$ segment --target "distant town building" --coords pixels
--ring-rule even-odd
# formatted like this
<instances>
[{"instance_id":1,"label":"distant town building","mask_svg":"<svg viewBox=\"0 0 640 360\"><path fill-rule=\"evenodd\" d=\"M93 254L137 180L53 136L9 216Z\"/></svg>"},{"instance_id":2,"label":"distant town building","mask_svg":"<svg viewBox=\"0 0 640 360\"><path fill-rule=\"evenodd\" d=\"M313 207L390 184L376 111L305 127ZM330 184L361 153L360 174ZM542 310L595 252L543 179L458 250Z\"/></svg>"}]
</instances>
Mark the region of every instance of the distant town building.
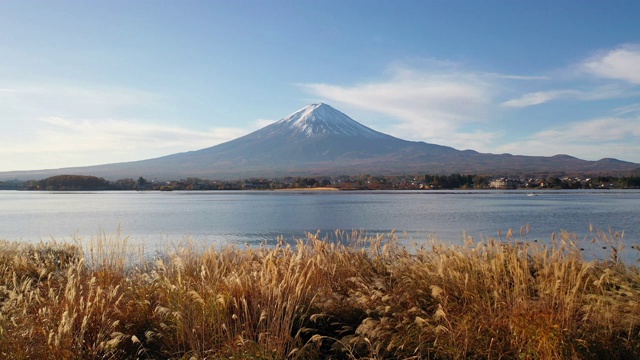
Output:
<instances>
[{"instance_id":1,"label":"distant town building","mask_svg":"<svg viewBox=\"0 0 640 360\"><path fill-rule=\"evenodd\" d=\"M513 179L503 178L499 178L501 179L496 179L491 181L490 183L490 187L496 189L514 189L518 188L519 184L519 180Z\"/></svg>"}]
</instances>

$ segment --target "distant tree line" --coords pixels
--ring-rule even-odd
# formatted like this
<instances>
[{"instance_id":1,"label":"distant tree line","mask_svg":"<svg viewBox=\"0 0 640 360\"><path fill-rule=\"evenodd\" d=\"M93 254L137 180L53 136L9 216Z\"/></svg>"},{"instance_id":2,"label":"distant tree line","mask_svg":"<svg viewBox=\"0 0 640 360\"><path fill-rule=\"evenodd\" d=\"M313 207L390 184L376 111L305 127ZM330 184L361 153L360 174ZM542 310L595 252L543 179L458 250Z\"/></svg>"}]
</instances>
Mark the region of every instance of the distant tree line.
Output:
<instances>
[{"instance_id":1,"label":"distant tree line","mask_svg":"<svg viewBox=\"0 0 640 360\"><path fill-rule=\"evenodd\" d=\"M20 189L24 187L23 182L16 180L13 180L9 181L0 181L0 190L11 190Z\"/></svg>"},{"instance_id":2,"label":"distant tree line","mask_svg":"<svg viewBox=\"0 0 640 360\"><path fill-rule=\"evenodd\" d=\"M600 184L610 184L618 188L640 188L640 176L629 176L627 177L596 177L592 179L592 182Z\"/></svg>"},{"instance_id":3,"label":"distant tree line","mask_svg":"<svg viewBox=\"0 0 640 360\"><path fill-rule=\"evenodd\" d=\"M57 175L59 176L54 176L38 181L28 181L26 184L26 188L30 190L46 190L55 191L59 190L62 191L67 190L71 191L86 190L107 190L111 189L111 183L103 178L93 176L75 175Z\"/></svg>"},{"instance_id":4,"label":"distant tree line","mask_svg":"<svg viewBox=\"0 0 640 360\"><path fill-rule=\"evenodd\" d=\"M481 188L486 187L489 182L488 178L476 175L470 175L452 174L447 176L443 175L431 175L427 174L424 178L425 184L432 189L458 189Z\"/></svg>"},{"instance_id":5,"label":"distant tree line","mask_svg":"<svg viewBox=\"0 0 640 360\"><path fill-rule=\"evenodd\" d=\"M131 190L150 190L163 191L186 190L266 190L289 189L305 189L323 187L331 187L343 190L388 190L461 189L489 189L491 180L485 176L461 174L435 175L373 176L368 174L353 176L312 177L287 177L274 179L256 178L223 181L192 178L170 181L160 181L150 180L140 177L138 179L128 178L110 181L100 177L81 175L59 175L40 180L0 182L0 189L14 189L64 191ZM589 178L563 178L553 177L518 179L519 187L526 188L561 189L595 189L606 188L635 189L640 188L640 176L597 176Z\"/></svg>"}]
</instances>

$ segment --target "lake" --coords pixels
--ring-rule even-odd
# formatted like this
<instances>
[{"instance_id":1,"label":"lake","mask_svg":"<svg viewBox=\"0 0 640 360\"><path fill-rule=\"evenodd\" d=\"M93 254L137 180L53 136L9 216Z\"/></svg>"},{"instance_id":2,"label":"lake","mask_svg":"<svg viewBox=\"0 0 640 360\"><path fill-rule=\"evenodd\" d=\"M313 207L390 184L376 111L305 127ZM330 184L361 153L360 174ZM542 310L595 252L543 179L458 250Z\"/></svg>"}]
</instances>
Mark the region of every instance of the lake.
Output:
<instances>
[{"instance_id":1,"label":"lake","mask_svg":"<svg viewBox=\"0 0 640 360\"><path fill-rule=\"evenodd\" d=\"M266 191L156 192L42 192L0 191L0 239L30 241L50 240L69 241L75 238L90 239L100 232L115 234L119 227L132 243L144 243L146 249L162 246L188 237L205 244L219 245L233 243L255 245L266 242L274 243L280 234L287 240L304 236L305 232L331 234L336 230L363 230L370 234L388 233L395 229L405 236L403 241L422 243L432 237L460 244L464 232L478 240L501 233L503 238L510 228L519 239L521 228L529 224L530 232L525 236L527 240L549 241L551 234L565 230L576 234L581 238L590 238L590 226L597 230L624 232L626 247L640 243L640 190L579 190L575 191L539 191L532 193L520 191L402 191L381 192L365 191L346 192Z\"/></svg>"}]
</instances>

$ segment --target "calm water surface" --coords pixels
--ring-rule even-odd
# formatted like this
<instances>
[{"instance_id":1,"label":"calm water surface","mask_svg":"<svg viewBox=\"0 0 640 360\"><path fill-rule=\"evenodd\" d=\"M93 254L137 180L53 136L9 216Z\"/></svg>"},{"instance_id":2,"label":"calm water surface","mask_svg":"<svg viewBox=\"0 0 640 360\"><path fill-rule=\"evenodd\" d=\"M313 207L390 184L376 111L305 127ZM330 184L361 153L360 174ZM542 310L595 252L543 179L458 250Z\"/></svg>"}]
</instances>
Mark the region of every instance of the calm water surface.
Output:
<instances>
[{"instance_id":1,"label":"calm water surface","mask_svg":"<svg viewBox=\"0 0 640 360\"><path fill-rule=\"evenodd\" d=\"M323 192L34 192L0 191L0 239L34 241L51 239L66 240L95 237L100 230L114 235L118 228L133 241L156 247L188 237L209 244L242 243L255 244L274 241L281 234L287 239L303 236L305 232L332 233L335 229L364 230L371 234L396 231L407 234L406 241L424 242L432 235L446 241L460 242L465 232L477 239L504 234L511 228L519 238L520 228L528 224L531 230L525 238L548 241L552 233L564 230L578 234L580 238L589 236L590 223L596 230L624 231L624 238L628 246L640 243L640 190L603 191L558 191L536 192L537 197L521 191Z\"/></svg>"}]
</instances>

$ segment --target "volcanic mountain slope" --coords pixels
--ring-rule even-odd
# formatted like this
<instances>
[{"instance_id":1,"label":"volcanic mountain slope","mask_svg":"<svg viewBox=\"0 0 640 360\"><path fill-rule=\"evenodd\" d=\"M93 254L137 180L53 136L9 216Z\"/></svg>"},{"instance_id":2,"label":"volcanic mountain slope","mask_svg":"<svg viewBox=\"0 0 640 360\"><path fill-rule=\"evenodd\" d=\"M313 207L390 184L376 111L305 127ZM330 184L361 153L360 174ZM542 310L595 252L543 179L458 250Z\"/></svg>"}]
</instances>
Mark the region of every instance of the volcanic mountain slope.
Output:
<instances>
[{"instance_id":1,"label":"volcanic mountain slope","mask_svg":"<svg viewBox=\"0 0 640 360\"><path fill-rule=\"evenodd\" d=\"M416 144L387 135L369 128L355 121L346 115L328 105L322 103L310 105L277 122L245 136L223 144L187 154L210 160L259 164L264 164L267 160L271 165L294 166L304 166L309 163L328 162L341 162L353 160L370 159L396 152ZM426 149L436 154L457 151L452 148L421 143Z\"/></svg>"},{"instance_id":2,"label":"volcanic mountain slope","mask_svg":"<svg viewBox=\"0 0 640 360\"><path fill-rule=\"evenodd\" d=\"M587 161L564 155L549 157L515 156L508 154L484 154L469 150L461 151L445 146L403 140L368 128L328 105L323 103L310 105L266 127L234 140L208 148L146 160L86 167L36 171L0 173L0 179L38 179L58 174L72 174L100 176L109 179L146 177L165 180L192 177L219 179L250 177L272 177L322 175L349 175L367 173L379 175L419 173L443 174L458 173L469 173L503 175L540 174L579 174L628 173L640 167L640 165L613 159L604 159L597 161Z\"/></svg>"}]
</instances>

